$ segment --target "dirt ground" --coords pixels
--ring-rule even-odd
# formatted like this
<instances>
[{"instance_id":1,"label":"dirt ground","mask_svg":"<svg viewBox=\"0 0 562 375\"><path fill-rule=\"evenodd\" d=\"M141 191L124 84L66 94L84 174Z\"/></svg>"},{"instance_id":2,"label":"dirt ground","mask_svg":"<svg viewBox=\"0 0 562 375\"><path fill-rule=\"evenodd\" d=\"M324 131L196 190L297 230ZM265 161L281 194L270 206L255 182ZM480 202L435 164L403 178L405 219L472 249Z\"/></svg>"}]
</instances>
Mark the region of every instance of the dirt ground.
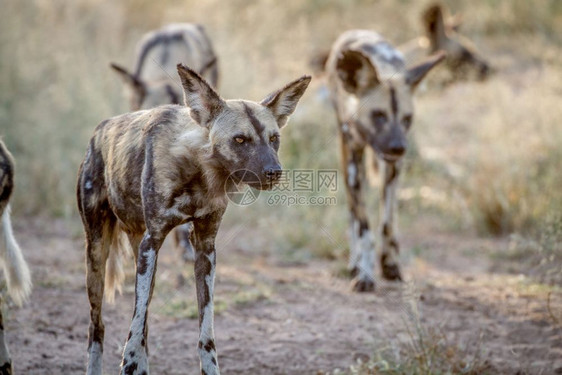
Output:
<instances>
[{"instance_id":1,"label":"dirt ground","mask_svg":"<svg viewBox=\"0 0 562 375\"><path fill-rule=\"evenodd\" d=\"M265 257L239 239L237 228L223 228L218 240L217 313L215 321L216 339L222 373L228 374L319 374L348 368L359 359L364 360L382 347L398 347L408 340L407 327L417 321L421 327L437 328L451 341L468 352L477 353L481 361L486 361L490 373L515 374L562 374L562 297L560 293L533 283L522 276L490 273L492 251L506 244L500 240L467 238L457 235L443 234L428 236L422 229L403 235L404 262L407 281L401 285L379 282L377 292L372 294L355 294L350 291L350 281L337 275L335 262L315 260L302 264L290 264L272 256ZM83 242L80 231L62 221L30 219L17 221L16 232L33 272L34 289L31 301L21 309L5 305L8 339L17 374L77 374L85 371L88 318L88 306L84 284ZM150 371L155 374L198 374L197 342L198 326L194 313L195 293L191 271L178 261L179 257L168 244L162 250L159 264L157 286L150 313ZM104 372L118 374L121 352L132 313L134 293L131 271L123 295L117 296L115 305L104 304L105 332Z\"/></svg>"}]
</instances>

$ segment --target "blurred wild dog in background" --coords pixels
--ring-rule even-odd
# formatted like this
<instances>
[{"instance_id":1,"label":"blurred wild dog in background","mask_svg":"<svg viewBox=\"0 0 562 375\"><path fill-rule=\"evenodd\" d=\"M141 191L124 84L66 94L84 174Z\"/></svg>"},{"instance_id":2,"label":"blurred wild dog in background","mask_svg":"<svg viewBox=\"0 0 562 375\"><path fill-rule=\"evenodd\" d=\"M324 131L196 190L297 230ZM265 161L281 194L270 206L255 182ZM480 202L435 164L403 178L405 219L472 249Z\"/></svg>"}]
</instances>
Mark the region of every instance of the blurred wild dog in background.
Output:
<instances>
[{"instance_id":1,"label":"blurred wild dog in background","mask_svg":"<svg viewBox=\"0 0 562 375\"><path fill-rule=\"evenodd\" d=\"M9 201L13 191L14 185L14 162L11 155L2 141L0 139L0 233L0 263L2 263L4 274L7 284L7 290L12 299L17 305L21 305L26 299L31 291L31 280L29 268L24 259L20 248L14 237L10 217L10 210ZM0 295L0 374L12 374L12 364L10 356L5 340L3 319L1 310L2 298Z\"/></svg>"},{"instance_id":2,"label":"blurred wild dog in background","mask_svg":"<svg viewBox=\"0 0 562 375\"><path fill-rule=\"evenodd\" d=\"M215 238L228 202L225 185L243 183L259 189L269 189L281 178L281 166L278 159L280 133L310 82L310 77L304 76L268 96L259 103L243 100L224 100L195 71L178 64L178 72L182 82L186 106L169 105L122 115L103 121L96 128L79 171L77 199L86 234L87 286L90 305L90 321L88 352L88 374L101 375L104 331L102 316L102 302L105 288L110 299L124 278L122 259L124 253L131 245L136 261L135 307L121 366L121 375L148 374L147 316L154 285L158 252L166 236L174 227L189 222L194 223L195 272L200 332L198 347L202 374L212 375L219 374L213 324L213 295L216 259Z\"/></svg>"},{"instance_id":3,"label":"blurred wild dog in background","mask_svg":"<svg viewBox=\"0 0 562 375\"><path fill-rule=\"evenodd\" d=\"M129 89L130 95L130 109L133 111L152 108L164 104L181 104L183 94L181 84L177 79L176 66L180 62L192 68L216 88L218 81L218 62L210 40L203 26L196 24L183 23L181 24L170 24L158 30L152 31L144 35L136 47L135 67L132 74L126 69L114 63L110 65L121 77Z\"/></svg>"},{"instance_id":4,"label":"blurred wild dog in background","mask_svg":"<svg viewBox=\"0 0 562 375\"><path fill-rule=\"evenodd\" d=\"M180 104L183 100L183 93L181 85L177 79L176 64L181 63L191 67L209 82L216 90L218 82L218 62L208 35L202 25L185 23L181 24L170 24L160 29L145 34L137 46L137 51L134 72L130 73L124 68L112 62L111 67L120 75L127 86L130 97L130 107L132 111L151 108L166 104ZM186 224L178 227L173 233L174 246L182 253L182 258L186 261L194 261L194 252L190 237L193 229L192 224Z\"/></svg>"},{"instance_id":5,"label":"blurred wild dog in background","mask_svg":"<svg viewBox=\"0 0 562 375\"><path fill-rule=\"evenodd\" d=\"M332 102L338 119L342 160L350 214L350 233L351 239L349 269L357 277L354 287L355 291L372 291L375 287L374 268L375 248L375 238L369 226L364 197L365 174L364 155L366 148L372 148L377 158L382 172L381 239L380 263L383 277L390 280L402 280L398 259L399 245L397 240L396 213L396 194L403 156L407 147L406 135L413 121L413 91L428 72L446 56L443 52L439 52L415 66L407 68L401 53L375 32L366 30L351 30L342 34L334 44L325 65Z\"/></svg>"},{"instance_id":6,"label":"blurred wild dog in background","mask_svg":"<svg viewBox=\"0 0 562 375\"><path fill-rule=\"evenodd\" d=\"M451 74L451 81L463 79L475 75L477 79L485 79L491 74L492 70L489 64L478 52L475 46L469 39L458 33L461 23L461 19L459 15L452 16L447 16L447 10L442 6L438 4L434 4L426 9L422 15L422 19L425 35L412 40L398 47L404 54L406 62L415 62L420 60L425 57L438 51L445 51L447 55L445 60L445 64Z\"/></svg>"}]
</instances>

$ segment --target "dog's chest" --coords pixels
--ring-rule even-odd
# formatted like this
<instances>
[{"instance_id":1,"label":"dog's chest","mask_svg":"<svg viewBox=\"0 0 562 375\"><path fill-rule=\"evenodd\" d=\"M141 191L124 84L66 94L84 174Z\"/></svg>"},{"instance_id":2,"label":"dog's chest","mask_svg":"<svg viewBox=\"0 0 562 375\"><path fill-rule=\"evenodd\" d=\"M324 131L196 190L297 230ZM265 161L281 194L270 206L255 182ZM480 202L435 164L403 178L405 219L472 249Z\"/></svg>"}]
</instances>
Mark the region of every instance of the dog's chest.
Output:
<instances>
[{"instance_id":1,"label":"dog's chest","mask_svg":"<svg viewBox=\"0 0 562 375\"><path fill-rule=\"evenodd\" d=\"M225 194L219 194L215 196L210 195L209 193L203 190L198 186L188 189L187 190L174 198L174 204L172 209L182 213L182 214L190 219L199 219L219 210L223 210L227 207L228 200Z\"/></svg>"}]
</instances>

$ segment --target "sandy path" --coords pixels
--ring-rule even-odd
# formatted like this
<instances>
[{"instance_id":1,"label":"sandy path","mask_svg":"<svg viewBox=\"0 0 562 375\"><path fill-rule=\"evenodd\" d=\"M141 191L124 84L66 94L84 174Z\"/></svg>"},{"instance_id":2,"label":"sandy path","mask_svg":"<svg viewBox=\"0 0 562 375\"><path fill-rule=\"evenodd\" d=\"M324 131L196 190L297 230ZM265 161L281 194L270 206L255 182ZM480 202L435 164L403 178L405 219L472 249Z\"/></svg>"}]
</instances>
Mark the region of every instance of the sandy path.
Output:
<instances>
[{"instance_id":1,"label":"sandy path","mask_svg":"<svg viewBox=\"0 0 562 375\"><path fill-rule=\"evenodd\" d=\"M417 258L409 257L406 272L410 281L402 285L380 284L376 294L357 295L350 292L349 281L334 276L334 263L314 261L304 266L284 266L274 259L265 258L234 244L220 250L216 295L221 305L216 320L217 345L221 367L225 374L316 374L340 368L347 368L359 358L364 359L382 347L397 348L410 340L406 330L419 324L425 329L441 331L449 341L471 353L479 352L481 361L488 361L490 373L562 373L562 327L554 322L562 318L562 295L541 289L518 276L488 273L487 253L502 242L441 235L428 240L417 233L404 238L404 249L415 247L431 250ZM82 241L79 235L71 236L65 222L30 220L27 226L17 225L16 232L34 273L35 288L31 302L19 310L10 305L5 321L16 370L20 374L73 374L85 372L88 310L85 288ZM173 251L166 245L161 254L156 293L151 307L150 326L151 372L155 374L194 374L198 373L197 344L197 320L192 318L195 294L190 271L183 271ZM132 284L128 283L123 296L118 297L115 305L105 305L104 312L106 330L104 362L105 373L117 374L121 347L127 334L134 296ZM182 283L177 280L180 273L184 275Z\"/></svg>"}]
</instances>

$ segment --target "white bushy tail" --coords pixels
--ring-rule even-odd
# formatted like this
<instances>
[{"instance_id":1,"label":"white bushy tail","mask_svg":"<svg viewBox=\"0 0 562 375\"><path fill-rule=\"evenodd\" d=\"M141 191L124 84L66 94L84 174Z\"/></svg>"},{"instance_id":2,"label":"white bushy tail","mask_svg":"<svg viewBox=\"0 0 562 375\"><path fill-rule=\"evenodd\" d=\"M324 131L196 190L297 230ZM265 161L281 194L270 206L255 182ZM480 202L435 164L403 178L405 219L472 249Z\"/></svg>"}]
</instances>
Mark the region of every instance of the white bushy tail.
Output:
<instances>
[{"instance_id":1,"label":"white bushy tail","mask_svg":"<svg viewBox=\"0 0 562 375\"><path fill-rule=\"evenodd\" d=\"M8 293L16 304L20 305L26 300L30 293L32 285L30 273L28 266L16 241L13 234L10 217L10 207L7 206L2 215L0 226L0 262L2 265L7 283Z\"/></svg>"}]
</instances>

